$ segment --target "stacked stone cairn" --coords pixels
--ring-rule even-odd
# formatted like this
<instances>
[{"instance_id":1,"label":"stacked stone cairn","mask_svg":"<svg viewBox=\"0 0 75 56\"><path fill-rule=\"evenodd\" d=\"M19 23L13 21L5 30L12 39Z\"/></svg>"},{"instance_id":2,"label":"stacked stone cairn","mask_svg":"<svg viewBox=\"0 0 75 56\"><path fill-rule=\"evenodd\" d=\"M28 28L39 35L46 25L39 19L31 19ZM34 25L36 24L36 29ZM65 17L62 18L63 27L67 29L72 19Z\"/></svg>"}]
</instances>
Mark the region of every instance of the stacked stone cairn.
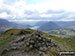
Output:
<instances>
[{"instance_id":1,"label":"stacked stone cairn","mask_svg":"<svg viewBox=\"0 0 75 56\"><path fill-rule=\"evenodd\" d=\"M26 39L25 37L25 47L33 48L37 49L41 51L45 51L50 48L56 46L56 44L52 42L51 38L46 38L38 31L32 34L32 35L27 37Z\"/></svg>"},{"instance_id":2,"label":"stacked stone cairn","mask_svg":"<svg viewBox=\"0 0 75 56\"><path fill-rule=\"evenodd\" d=\"M29 49L36 49L40 51L45 51L50 48L53 47L57 46L56 45L52 40L51 38L47 38L42 35L40 31L38 31L34 32L32 35L28 36L30 35L26 36L22 36L18 37L12 41L9 45L2 50L2 52L7 51L14 49L14 50L19 49L23 46L24 46L24 50L27 46Z\"/></svg>"}]
</instances>

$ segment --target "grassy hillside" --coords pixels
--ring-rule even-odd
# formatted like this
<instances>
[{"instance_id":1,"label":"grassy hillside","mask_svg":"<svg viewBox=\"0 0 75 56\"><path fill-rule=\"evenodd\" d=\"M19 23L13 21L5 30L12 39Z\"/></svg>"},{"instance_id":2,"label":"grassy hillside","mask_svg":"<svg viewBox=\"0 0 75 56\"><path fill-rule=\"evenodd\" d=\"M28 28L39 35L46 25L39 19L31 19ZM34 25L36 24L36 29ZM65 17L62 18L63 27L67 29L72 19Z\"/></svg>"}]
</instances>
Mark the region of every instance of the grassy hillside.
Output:
<instances>
[{"instance_id":1,"label":"grassy hillside","mask_svg":"<svg viewBox=\"0 0 75 56\"><path fill-rule=\"evenodd\" d=\"M55 30L43 31L49 34L56 35L57 37L61 37L70 38L75 38L75 30L73 29L58 29L60 30Z\"/></svg>"},{"instance_id":2,"label":"grassy hillside","mask_svg":"<svg viewBox=\"0 0 75 56\"><path fill-rule=\"evenodd\" d=\"M47 50L45 53L47 53L53 56L58 56L57 52L58 53L60 51L75 51L75 38L63 38L59 37L61 38L53 36L45 33L41 32L45 37L50 38L59 46L55 48L55 47L52 48ZM9 29L11 30L7 30L4 34L0 35L0 49L1 51L4 47L8 46L8 44L18 36L20 36L20 33L19 32L23 30L27 31L29 33L25 33L22 35L31 35L34 31L35 33L35 30L27 29ZM1 54L0 56L2 56ZM65 54L64 56L66 56ZM4 54L3 53L3 55L4 55ZM67 56L68 56L68 55L67 54ZM69 54L69 56L70 56L70 55ZM72 54L72 56L73 56L73 55Z\"/></svg>"},{"instance_id":3,"label":"grassy hillside","mask_svg":"<svg viewBox=\"0 0 75 56\"><path fill-rule=\"evenodd\" d=\"M0 49L1 49L8 45L12 40L16 38L21 30L29 31L30 33L30 34L34 32L34 30L28 29L12 29L8 30L3 34L0 35ZM12 36L12 34L13 34L13 35ZM25 35L26 35L26 34L25 33Z\"/></svg>"}]
</instances>

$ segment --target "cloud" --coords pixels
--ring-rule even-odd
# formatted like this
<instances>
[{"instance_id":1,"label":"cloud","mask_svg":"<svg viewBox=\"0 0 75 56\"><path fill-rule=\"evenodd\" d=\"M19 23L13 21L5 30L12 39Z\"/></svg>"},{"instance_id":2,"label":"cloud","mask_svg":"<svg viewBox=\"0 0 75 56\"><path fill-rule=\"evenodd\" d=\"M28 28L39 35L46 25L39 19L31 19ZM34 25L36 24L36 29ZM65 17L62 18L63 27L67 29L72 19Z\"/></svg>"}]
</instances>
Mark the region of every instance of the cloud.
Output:
<instances>
[{"instance_id":1,"label":"cloud","mask_svg":"<svg viewBox=\"0 0 75 56\"><path fill-rule=\"evenodd\" d=\"M10 21L24 21L22 20L27 21L42 21L40 20L44 21L42 20L46 21L44 20L49 21L49 20L52 21L61 21L59 20L64 21L62 20L66 21L68 20L68 19L72 21L73 20L75 19L75 5L74 7L75 3L74 4L75 0L29 0L31 1L25 0L0 0L0 18L5 18Z\"/></svg>"},{"instance_id":2,"label":"cloud","mask_svg":"<svg viewBox=\"0 0 75 56\"><path fill-rule=\"evenodd\" d=\"M43 20L39 19L41 20L36 19L38 20L28 19L30 20L26 19L22 19L24 20L10 20L10 23L12 21L13 22L17 22L21 23L26 22L34 22L45 21L50 21L48 20Z\"/></svg>"},{"instance_id":3,"label":"cloud","mask_svg":"<svg viewBox=\"0 0 75 56\"><path fill-rule=\"evenodd\" d=\"M10 15L9 15L5 12L4 12L0 14L0 18L7 18L12 16Z\"/></svg>"},{"instance_id":4,"label":"cloud","mask_svg":"<svg viewBox=\"0 0 75 56\"><path fill-rule=\"evenodd\" d=\"M52 14L43 14L41 15L39 16L41 17L52 17Z\"/></svg>"},{"instance_id":5,"label":"cloud","mask_svg":"<svg viewBox=\"0 0 75 56\"><path fill-rule=\"evenodd\" d=\"M47 0L46 2L33 4L29 5L30 8L28 9L34 10L35 9L39 11L40 12L44 12L50 9L55 11L62 10L71 11L75 11L74 5L75 5L74 1L75 3L75 0Z\"/></svg>"},{"instance_id":6,"label":"cloud","mask_svg":"<svg viewBox=\"0 0 75 56\"><path fill-rule=\"evenodd\" d=\"M75 19L59 19L61 20L57 20L60 21L75 21Z\"/></svg>"}]
</instances>

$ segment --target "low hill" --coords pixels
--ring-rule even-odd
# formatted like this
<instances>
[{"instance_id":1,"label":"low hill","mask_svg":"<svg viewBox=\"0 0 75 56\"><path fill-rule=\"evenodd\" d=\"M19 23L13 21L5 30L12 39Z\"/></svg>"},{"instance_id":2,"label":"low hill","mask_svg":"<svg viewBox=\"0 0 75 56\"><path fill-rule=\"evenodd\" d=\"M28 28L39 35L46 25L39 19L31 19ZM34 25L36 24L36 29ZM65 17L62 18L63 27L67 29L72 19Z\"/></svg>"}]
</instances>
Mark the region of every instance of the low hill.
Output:
<instances>
[{"instance_id":1,"label":"low hill","mask_svg":"<svg viewBox=\"0 0 75 56\"><path fill-rule=\"evenodd\" d=\"M38 22L34 25L37 26L41 26L43 24L47 23L49 21L42 21Z\"/></svg>"},{"instance_id":2,"label":"low hill","mask_svg":"<svg viewBox=\"0 0 75 56\"><path fill-rule=\"evenodd\" d=\"M55 23L53 22L48 22L43 24L37 29L43 31L47 31L51 30L60 29L61 27Z\"/></svg>"},{"instance_id":3,"label":"low hill","mask_svg":"<svg viewBox=\"0 0 75 56\"><path fill-rule=\"evenodd\" d=\"M64 28L75 28L75 21L56 21L55 23L59 25Z\"/></svg>"},{"instance_id":4,"label":"low hill","mask_svg":"<svg viewBox=\"0 0 75 56\"><path fill-rule=\"evenodd\" d=\"M38 56L42 55L45 56L43 55L50 56L61 56L57 54L59 53L57 52L62 51L75 51L75 38L63 38L50 35L43 32L33 30L29 29L11 29L9 30L8 30L3 34L0 35L0 56L13 56L11 55L16 56L27 56L25 55L32 56L30 55L35 56L35 55ZM42 45L43 44L45 45L43 46L48 45L46 47L48 48L46 48L40 45ZM72 56L74 55L70 55L68 56ZM42 49L43 47L45 49ZM46 44L44 44L45 42ZM40 48L41 46L42 48ZM31 44L33 45L30 45Z\"/></svg>"}]
</instances>

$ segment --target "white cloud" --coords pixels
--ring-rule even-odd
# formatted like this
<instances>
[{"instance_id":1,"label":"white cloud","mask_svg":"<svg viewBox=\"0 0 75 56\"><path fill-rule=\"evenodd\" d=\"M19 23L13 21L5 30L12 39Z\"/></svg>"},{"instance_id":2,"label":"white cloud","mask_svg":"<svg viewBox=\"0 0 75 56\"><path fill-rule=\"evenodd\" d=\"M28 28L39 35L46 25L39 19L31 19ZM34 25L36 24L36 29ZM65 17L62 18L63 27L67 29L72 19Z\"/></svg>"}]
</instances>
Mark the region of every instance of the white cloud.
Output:
<instances>
[{"instance_id":1,"label":"white cloud","mask_svg":"<svg viewBox=\"0 0 75 56\"><path fill-rule=\"evenodd\" d=\"M7 18L12 16L10 15L9 15L5 12L4 12L0 14L0 18Z\"/></svg>"},{"instance_id":2,"label":"white cloud","mask_svg":"<svg viewBox=\"0 0 75 56\"><path fill-rule=\"evenodd\" d=\"M11 19L9 19L10 21L13 18L14 19L18 20L18 19L24 19L24 21L27 21L28 19L27 18L31 18L32 20L29 20L29 21L34 21L32 17L35 17L35 19L38 21L38 20L36 19L37 17L47 17L48 18L48 17L51 17L52 18L52 17L60 17L60 16L63 16L63 14L65 14L64 12L62 15L61 13L58 13L59 14L55 13L55 14L45 14L45 12L47 12L48 10L52 10L52 11L61 11L61 10L67 11L67 13L69 12L72 12L70 15L68 14L68 16L66 17L67 18L67 20L63 18L63 19L60 18L60 20L62 20L62 21L67 21L68 20L68 18L72 18L73 21L73 17L75 17L75 0L44 0L44 3L43 0L42 1L38 3L36 2L36 3L27 4L26 0L16 0L16 1L14 0L15 1L10 3L10 1L9 0L6 0L7 3L4 2L5 0L0 0L0 8L1 10L8 10L10 12L10 14L7 13L6 11L3 12L3 13L0 13L0 18L8 18L8 17L13 17ZM34 12L34 13L32 13L32 15L29 15L24 12L28 10ZM25 17L27 20L25 20ZM38 2L39 0L37 0ZM10 0L13 1L13 0ZM13 3L11 4L11 3ZM34 0L33 0L34 1ZM73 12L74 12L74 13ZM67 14L66 14L67 15ZM41 19L40 19L41 20ZM53 19L52 20L53 20Z\"/></svg>"},{"instance_id":3,"label":"white cloud","mask_svg":"<svg viewBox=\"0 0 75 56\"><path fill-rule=\"evenodd\" d=\"M20 22L34 22L45 21L51 21L49 20L45 20L47 19L43 20L40 20L36 19L38 20L31 19L27 20L29 19L24 19L20 20L10 20L8 21L18 22L22 23Z\"/></svg>"},{"instance_id":4,"label":"white cloud","mask_svg":"<svg viewBox=\"0 0 75 56\"><path fill-rule=\"evenodd\" d=\"M57 20L60 21L75 21L75 19L59 19L61 20Z\"/></svg>"},{"instance_id":5,"label":"white cloud","mask_svg":"<svg viewBox=\"0 0 75 56\"><path fill-rule=\"evenodd\" d=\"M54 15L50 14L41 14L40 17L52 17Z\"/></svg>"},{"instance_id":6,"label":"white cloud","mask_svg":"<svg viewBox=\"0 0 75 56\"><path fill-rule=\"evenodd\" d=\"M40 12L41 13L46 11L50 9L53 10L57 11L62 10L70 11L75 12L75 0L52 0L54 1L49 0L43 3L32 4L28 5L28 9L33 11L36 10Z\"/></svg>"},{"instance_id":7,"label":"white cloud","mask_svg":"<svg viewBox=\"0 0 75 56\"><path fill-rule=\"evenodd\" d=\"M0 0L0 4L4 3L3 2L3 0Z\"/></svg>"}]
</instances>

